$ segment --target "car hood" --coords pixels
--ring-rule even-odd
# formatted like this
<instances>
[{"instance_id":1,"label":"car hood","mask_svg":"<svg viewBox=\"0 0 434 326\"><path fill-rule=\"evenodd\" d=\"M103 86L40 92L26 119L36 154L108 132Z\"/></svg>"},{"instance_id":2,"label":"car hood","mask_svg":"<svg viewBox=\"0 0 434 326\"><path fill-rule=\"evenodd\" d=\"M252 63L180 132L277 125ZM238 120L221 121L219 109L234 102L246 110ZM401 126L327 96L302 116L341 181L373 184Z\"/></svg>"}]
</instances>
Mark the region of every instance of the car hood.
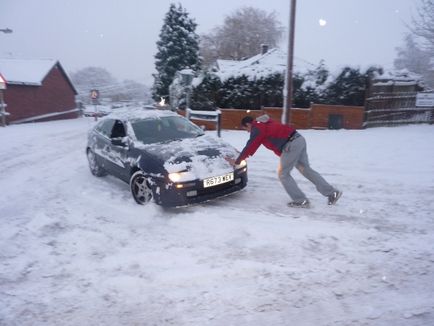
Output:
<instances>
[{"instance_id":1,"label":"car hood","mask_svg":"<svg viewBox=\"0 0 434 326\"><path fill-rule=\"evenodd\" d=\"M170 142L145 145L141 144L140 148L146 150L147 153L163 161L164 167L168 173L174 172L189 171L190 179L203 179L207 177L221 175L226 173L233 172L233 167L223 158L228 156L234 158L238 157L238 152L234 147L223 141L207 135L195 138L176 140Z\"/></svg>"}]
</instances>

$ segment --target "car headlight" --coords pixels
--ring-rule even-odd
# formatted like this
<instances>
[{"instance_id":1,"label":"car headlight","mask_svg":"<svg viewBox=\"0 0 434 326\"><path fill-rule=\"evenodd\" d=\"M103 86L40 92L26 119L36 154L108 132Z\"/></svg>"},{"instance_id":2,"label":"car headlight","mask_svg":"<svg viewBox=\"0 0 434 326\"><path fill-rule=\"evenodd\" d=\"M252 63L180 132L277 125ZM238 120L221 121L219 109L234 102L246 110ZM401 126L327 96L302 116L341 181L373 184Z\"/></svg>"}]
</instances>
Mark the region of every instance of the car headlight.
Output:
<instances>
[{"instance_id":1,"label":"car headlight","mask_svg":"<svg viewBox=\"0 0 434 326\"><path fill-rule=\"evenodd\" d=\"M241 164L235 165L236 170L237 169L240 169L246 167L247 165L247 164L246 160L243 160L239 163Z\"/></svg>"},{"instance_id":2,"label":"car headlight","mask_svg":"<svg viewBox=\"0 0 434 326\"><path fill-rule=\"evenodd\" d=\"M193 174L191 172L187 171L184 171L180 172L173 172L168 174L169 179L173 182L181 182L190 181L194 179L195 178Z\"/></svg>"},{"instance_id":3,"label":"car headlight","mask_svg":"<svg viewBox=\"0 0 434 326\"><path fill-rule=\"evenodd\" d=\"M169 173L168 178L169 176L169 179L173 182L179 182L181 179L181 173L177 172L173 173Z\"/></svg>"}]
</instances>

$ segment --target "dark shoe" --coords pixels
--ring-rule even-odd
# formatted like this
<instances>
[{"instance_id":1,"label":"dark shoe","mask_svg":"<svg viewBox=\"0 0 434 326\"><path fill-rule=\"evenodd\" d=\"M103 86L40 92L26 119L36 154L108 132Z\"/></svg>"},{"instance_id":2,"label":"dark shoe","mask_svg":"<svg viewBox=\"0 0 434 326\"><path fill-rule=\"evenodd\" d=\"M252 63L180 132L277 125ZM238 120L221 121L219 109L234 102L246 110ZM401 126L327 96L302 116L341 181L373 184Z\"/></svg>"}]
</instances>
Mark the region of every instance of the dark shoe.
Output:
<instances>
[{"instance_id":1,"label":"dark shoe","mask_svg":"<svg viewBox=\"0 0 434 326\"><path fill-rule=\"evenodd\" d=\"M334 205L342 195L342 192L338 190L337 190L332 193L332 194L328 196L328 205Z\"/></svg>"},{"instance_id":2,"label":"dark shoe","mask_svg":"<svg viewBox=\"0 0 434 326\"><path fill-rule=\"evenodd\" d=\"M310 207L310 203L309 200L305 199L305 200L294 202L296 201L288 203L289 208L290 207L301 208L308 208Z\"/></svg>"}]
</instances>

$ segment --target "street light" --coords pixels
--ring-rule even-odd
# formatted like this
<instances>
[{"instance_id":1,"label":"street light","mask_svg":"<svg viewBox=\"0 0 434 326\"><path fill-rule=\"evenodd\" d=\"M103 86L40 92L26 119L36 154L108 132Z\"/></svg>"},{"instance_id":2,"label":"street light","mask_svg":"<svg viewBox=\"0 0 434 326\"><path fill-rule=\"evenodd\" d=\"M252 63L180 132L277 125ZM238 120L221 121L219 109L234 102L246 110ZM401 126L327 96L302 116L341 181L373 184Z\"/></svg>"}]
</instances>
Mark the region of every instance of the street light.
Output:
<instances>
[{"instance_id":1,"label":"street light","mask_svg":"<svg viewBox=\"0 0 434 326\"><path fill-rule=\"evenodd\" d=\"M184 89L186 92L186 109L189 109L190 107L191 93L191 87L194 76L194 73L192 69L184 69L179 72L181 76L183 87L184 85Z\"/></svg>"},{"instance_id":2,"label":"street light","mask_svg":"<svg viewBox=\"0 0 434 326\"><path fill-rule=\"evenodd\" d=\"M6 28L4 29L0 29L0 33L1 32L8 34L12 33L14 31L12 29Z\"/></svg>"},{"instance_id":3,"label":"street light","mask_svg":"<svg viewBox=\"0 0 434 326\"><path fill-rule=\"evenodd\" d=\"M290 5L290 11L289 32L288 43L287 66L285 83L284 96L284 106L282 116L282 123L287 124L291 121L291 109L293 90L293 60L294 46L295 24L296 0L291 0Z\"/></svg>"}]
</instances>

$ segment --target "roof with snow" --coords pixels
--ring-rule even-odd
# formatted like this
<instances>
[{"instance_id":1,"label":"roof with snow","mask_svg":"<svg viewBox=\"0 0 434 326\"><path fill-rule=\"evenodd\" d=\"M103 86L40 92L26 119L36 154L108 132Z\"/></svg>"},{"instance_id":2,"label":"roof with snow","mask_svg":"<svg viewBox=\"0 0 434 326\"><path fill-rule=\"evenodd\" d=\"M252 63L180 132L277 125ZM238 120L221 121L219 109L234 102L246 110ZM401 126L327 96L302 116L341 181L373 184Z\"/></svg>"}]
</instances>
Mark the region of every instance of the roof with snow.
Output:
<instances>
[{"instance_id":1,"label":"roof with snow","mask_svg":"<svg viewBox=\"0 0 434 326\"><path fill-rule=\"evenodd\" d=\"M216 65L218 70L216 74L223 80L233 77L244 75L251 79L260 78L276 73L285 73L287 66L287 53L277 48L272 48L262 55L262 53L241 61L217 59ZM295 58L294 66L300 70L305 68L306 64L310 64L298 58Z\"/></svg>"},{"instance_id":2,"label":"roof with snow","mask_svg":"<svg viewBox=\"0 0 434 326\"><path fill-rule=\"evenodd\" d=\"M43 81L55 65L58 65L68 82L75 91L75 89L70 79L58 61L51 59L6 59L0 58L0 72L6 80L8 84L36 86L41 86Z\"/></svg>"},{"instance_id":3,"label":"roof with snow","mask_svg":"<svg viewBox=\"0 0 434 326\"><path fill-rule=\"evenodd\" d=\"M264 77L276 73L284 73L286 69L286 53L276 48L274 48L263 54L259 54L245 60L238 61L232 60L225 60L217 59L217 68L218 70L216 74L223 80L233 77L244 75L251 79Z\"/></svg>"},{"instance_id":4,"label":"roof with snow","mask_svg":"<svg viewBox=\"0 0 434 326\"><path fill-rule=\"evenodd\" d=\"M401 70L390 70L381 75L377 75L373 78L374 86L384 86L397 85L401 86L422 85L422 77L415 73L410 72L406 69Z\"/></svg>"}]
</instances>

